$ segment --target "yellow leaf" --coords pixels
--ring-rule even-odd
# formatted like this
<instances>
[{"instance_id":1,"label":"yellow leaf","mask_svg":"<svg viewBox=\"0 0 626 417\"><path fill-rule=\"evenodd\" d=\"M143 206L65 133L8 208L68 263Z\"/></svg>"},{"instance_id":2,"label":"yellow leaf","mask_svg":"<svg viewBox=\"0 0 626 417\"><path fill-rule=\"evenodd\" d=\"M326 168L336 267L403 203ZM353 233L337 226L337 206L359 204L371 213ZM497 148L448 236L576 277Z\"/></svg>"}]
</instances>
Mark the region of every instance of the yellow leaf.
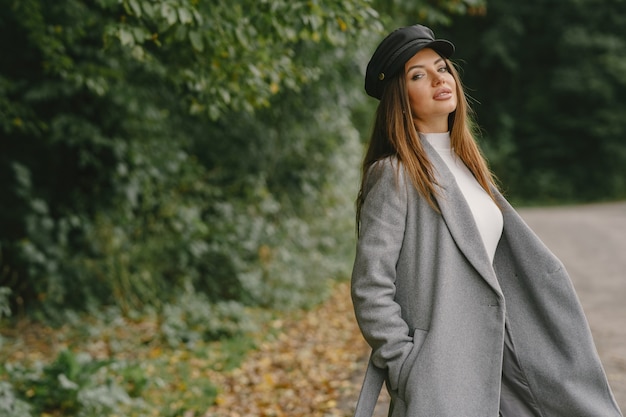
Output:
<instances>
[{"instance_id":1,"label":"yellow leaf","mask_svg":"<svg viewBox=\"0 0 626 417\"><path fill-rule=\"evenodd\" d=\"M276 385L275 380L275 379L272 374L268 373L264 374L263 376L264 382L266 386L273 387Z\"/></svg>"},{"instance_id":2,"label":"yellow leaf","mask_svg":"<svg viewBox=\"0 0 626 417\"><path fill-rule=\"evenodd\" d=\"M347 29L347 25L345 21L343 19L339 18L337 19L339 26L340 30L343 32L345 32Z\"/></svg>"},{"instance_id":3,"label":"yellow leaf","mask_svg":"<svg viewBox=\"0 0 626 417\"><path fill-rule=\"evenodd\" d=\"M159 347L155 347L149 351L149 357L153 359L156 358L160 357L162 354L162 349Z\"/></svg>"}]
</instances>

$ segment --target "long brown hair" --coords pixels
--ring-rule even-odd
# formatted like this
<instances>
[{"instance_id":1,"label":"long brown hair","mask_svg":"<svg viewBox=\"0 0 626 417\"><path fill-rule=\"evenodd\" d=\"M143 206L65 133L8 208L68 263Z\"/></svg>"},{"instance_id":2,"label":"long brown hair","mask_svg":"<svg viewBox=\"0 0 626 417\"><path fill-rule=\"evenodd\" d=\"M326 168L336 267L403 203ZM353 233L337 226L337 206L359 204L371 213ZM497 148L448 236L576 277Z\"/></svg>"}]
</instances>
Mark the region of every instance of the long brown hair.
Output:
<instances>
[{"instance_id":1,"label":"long brown hair","mask_svg":"<svg viewBox=\"0 0 626 417\"><path fill-rule=\"evenodd\" d=\"M356 203L357 234L359 230L361 209L364 201L363 189L368 171L376 162L394 155L403 166L414 187L435 211L439 211L435 198L438 194L437 183L432 165L420 141L418 133L414 125L408 95L404 70L400 72L390 80L384 91L378 106L372 132L362 166L361 185ZM457 70L449 60L444 58L448 69L456 81L457 109L449 115L448 123L450 131L452 149L465 164L492 199L496 201L491 186L496 187L495 179L475 141L475 125L472 120L472 113Z\"/></svg>"}]
</instances>

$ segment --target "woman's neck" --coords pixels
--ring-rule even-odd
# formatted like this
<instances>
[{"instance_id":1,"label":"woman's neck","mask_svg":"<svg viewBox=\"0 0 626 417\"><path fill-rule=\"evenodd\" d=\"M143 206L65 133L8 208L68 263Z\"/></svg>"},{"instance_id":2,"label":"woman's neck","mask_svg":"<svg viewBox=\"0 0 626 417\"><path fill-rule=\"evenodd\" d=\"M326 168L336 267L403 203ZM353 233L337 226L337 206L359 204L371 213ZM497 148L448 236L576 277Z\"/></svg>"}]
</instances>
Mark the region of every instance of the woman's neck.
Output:
<instances>
[{"instance_id":1,"label":"woman's neck","mask_svg":"<svg viewBox=\"0 0 626 417\"><path fill-rule=\"evenodd\" d=\"M432 120L427 122L422 120L414 119L414 125L417 131L423 133L444 133L449 131L447 117L444 119L440 119Z\"/></svg>"}]
</instances>

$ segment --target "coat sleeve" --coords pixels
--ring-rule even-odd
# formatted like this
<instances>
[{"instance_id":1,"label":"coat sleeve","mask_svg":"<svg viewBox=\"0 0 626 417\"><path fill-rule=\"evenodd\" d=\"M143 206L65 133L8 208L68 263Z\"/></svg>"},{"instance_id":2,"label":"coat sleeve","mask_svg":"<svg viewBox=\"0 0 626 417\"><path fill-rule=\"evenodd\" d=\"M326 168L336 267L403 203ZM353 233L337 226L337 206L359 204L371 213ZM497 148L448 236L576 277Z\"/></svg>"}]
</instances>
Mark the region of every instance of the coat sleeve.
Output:
<instances>
[{"instance_id":1,"label":"coat sleeve","mask_svg":"<svg viewBox=\"0 0 626 417\"><path fill-rule=\"evenodd\" d=\"M360 230L351 282L351 292L357 321L364 337L372 348L372 361L376 366L387 370L390 385L392 389L397 389L401 368L413 345L409 332L409 327L401 315L400 305L395 301L396 287L396 265L399 257L405 231L407 208L407 186L402 169L396 170L396 160L387 159L373 165L368 172L363 192L364 198L360 216Z\"/></svg>"}]
</instances>

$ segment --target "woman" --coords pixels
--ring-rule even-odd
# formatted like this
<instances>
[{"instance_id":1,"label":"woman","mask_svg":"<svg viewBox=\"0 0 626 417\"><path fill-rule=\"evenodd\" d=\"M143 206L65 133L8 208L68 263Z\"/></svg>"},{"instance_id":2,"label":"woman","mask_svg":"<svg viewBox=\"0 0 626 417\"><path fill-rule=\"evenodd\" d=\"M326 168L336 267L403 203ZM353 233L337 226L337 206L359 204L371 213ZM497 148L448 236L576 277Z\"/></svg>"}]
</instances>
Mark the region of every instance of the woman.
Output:
<instances>
[{"instance_id":1,"label":"woman","mask_svg":"<svg viewBox=\"0 0 626 417\"><path fill-rule=\"evenodd\" d=\"M354 416L371 417L383 380L391 396L390 417L610 417L622 416L608 385L584 315L564 266L540 241L499 192L473 137L467 102L457 73L449 60L455 48L449 41L435 39L431 29L417 25L395 30L381 42L368 64L365 81L366 93L380 100L369 146L363 164L363 179L357 202L358 245L352 278L352 297L359 327L373 351Z\"/></svg>"}]
</instances>

